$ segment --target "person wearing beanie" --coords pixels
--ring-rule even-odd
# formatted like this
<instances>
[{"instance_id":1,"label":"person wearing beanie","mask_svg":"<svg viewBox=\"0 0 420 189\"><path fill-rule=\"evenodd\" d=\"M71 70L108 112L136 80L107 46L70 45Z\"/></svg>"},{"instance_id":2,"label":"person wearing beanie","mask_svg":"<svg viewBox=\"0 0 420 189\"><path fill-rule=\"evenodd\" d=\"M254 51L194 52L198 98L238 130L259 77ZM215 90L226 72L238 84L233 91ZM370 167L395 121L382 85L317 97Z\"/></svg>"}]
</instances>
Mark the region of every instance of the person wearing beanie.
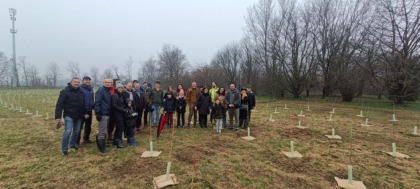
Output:
<instances>
[{"instance_id":1,"label":"person wearing beanie","mask_svg":"<svg viewBox=\"0 0 420 189\"><path fill-rule=\"evenodd\" d=\"M114 142L113 144L118 148L123 148L122 136L124 129L124 115L129 111L125 109L124 99L123 98L124 86L120 83L119 82L116 86L116 90L113 96L111 101L112 103L112 115L114 120L116 124L116 131L114 135Z\"/></svg>"},{"instance_id":2,"label":"person wearing beanie","mask_svg":"<svg viewBox=\"0 0 420 189\"><path fill-rule=\"evenodd\" d=\"M212 114L216 121L216 131L220 134L223 126L223 118L224 118L226 113L226 109L224 105L223 106L218 98L217 97L214 103L214 107L213 105L211 113Z\"/></svg>"},{"instance_id":3,"label":"person wearing beanie","mask_svg":"<svg viewBox=\"0 0 420 189\"><path fill-rule=\"evenodd\" d=\"M134 131L138 114L135 110L134 101L129 98L126 98L124 102L125 102L125 111L126 111L124 116L125 132L127 136L127 144L131 146L137 146L134 136Z\"/></svg>"},{"instance_id":4,"label":"person wearing beanie","mask_svg":"<svg viewBox=\"0 0 420 189\"><path fill-rule=\"evenodd\" d=\"M219 90L218 86L217 88L217 84L216 82L212 82L212 87L209 91L212 103L212 107L213 106L216 99L217 94ZM213 123L213 114L210 114L210 123Z\"/></svg>"},{"instance_id":5,"label":"person wearing beanie","mask_svg":"<svg viewBox=\"0 0 420 189\"><path fill-rule=\"evenodd\" d=\"M199 123L201 128L207 128L207 115L210 114L211 102L211 101L208 88L206 87L203 88L203 93L201 94L200 95L197 100L197 104L196 109L198 110L199 114Z\"/></svg>"},{"instance_id":6,"label":"person wearing beanie","mask_svg":"<svg viewBox=\"0 0 420 189\"><path fill-rule=\"evenodd\" d=\"M182 89L180 89L179 94L176 100L176 104L177 120L177 128L184 127L185 127L185 118L186 106L186 102L184 94L184 90Z\"/></svg>"}]
</instances>

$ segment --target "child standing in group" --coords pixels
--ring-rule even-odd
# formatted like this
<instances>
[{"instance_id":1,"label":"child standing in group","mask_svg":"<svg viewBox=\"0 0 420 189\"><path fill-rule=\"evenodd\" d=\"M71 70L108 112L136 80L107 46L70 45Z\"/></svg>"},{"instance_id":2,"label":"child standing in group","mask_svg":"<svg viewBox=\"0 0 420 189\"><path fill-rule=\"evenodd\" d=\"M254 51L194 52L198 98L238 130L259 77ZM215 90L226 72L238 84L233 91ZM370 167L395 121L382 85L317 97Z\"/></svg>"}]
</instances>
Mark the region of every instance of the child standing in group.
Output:
<instances>
[{"instance_id":1,"label":"child standing in group","mask_svg":"<svg viewBox=\"0 0 420 189\"><path fill-rule=\"evenodd\" d=\"M212 109L212 113L213 117L216 121L216 129L218 133L221 133L222 128L223 124L223 120L224 116L226 113L226 109L224 105L220 102L219 98L216 98L215 103Z\"/></svg>"},{"instance_id":2,"label":"child standing in group","mask_svg":"<svg viewBox=\"0 0 420 189\"><path fill-rule=\"evenodd\" d=\"M163 103L164 109L164 113L166 117L167 121L167 125L170 127L172 127L173 119L173 113L175 110L175 98L173 96L173 92L169 91L171 92L168 92L166 97Z\"/></svg>"},{"instance_id":3,"label":"child standing in group","mask_svg":"<svg viewBox=\"0 0 420 189\"><path fill-rule=\"evenodd\" d=\"M179 92L179 93L176 100L176 104L177 120L177 126L178 128L183 127L185 127L185 118L186 106L186 102L184 94L184 90L182 88ZM182 119L182 124L180 124L181 122Z\"/></svg>"},{"instance_id":4,"label":"child standing in group","mask_svg":"<svg viewBox=\"0 0 420 189\"><path fill-rule=\"evenodd\" d=\"M125 126L125 132L127 136L127 143L131 146L137 146L134 136L134 129L136 125L136 121L137 119L138 113L134 111L133 106L133 101L128 98L126 100L126 108L125 106L126 113L124 118Z\"/></svg>"}]
</instances>

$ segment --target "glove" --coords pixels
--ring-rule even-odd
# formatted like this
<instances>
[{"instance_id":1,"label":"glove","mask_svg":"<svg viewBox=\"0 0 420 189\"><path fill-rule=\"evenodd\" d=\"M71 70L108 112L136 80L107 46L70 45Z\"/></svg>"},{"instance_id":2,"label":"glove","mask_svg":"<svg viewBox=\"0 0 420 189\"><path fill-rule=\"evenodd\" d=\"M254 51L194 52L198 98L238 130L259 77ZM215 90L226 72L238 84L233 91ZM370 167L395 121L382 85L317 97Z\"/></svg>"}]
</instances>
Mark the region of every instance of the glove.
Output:
<instances>
[{"instance_id":1,"label":"glove","mask_svg":"<svg viewBox=\"0 0 420 189\"><path fill-rule=\"evenodd\" d=\"M88 113L87 115L86 113L84 116L85 119L88 119L89 117Z\"/></svg>"},{"instance_id":2,"label":"glove","mask_svg":"<svg viewBox=\"0 0 420 189\"><path fill-rule=\"evenodd\" d=\"M96 119L99 123L101 121L101 117L102 116L98 115L97 114Z\"/></svg>"},{"instance_id":3,"label":"glove","mask_svg":"<svg viewBox=\"0 0 420 189\"><path fill-rule=\"evenodd\" d=\"M139 115L137 114L139 113L135 112L131 114L133 117Z\"/></svg>"}]
</instances>

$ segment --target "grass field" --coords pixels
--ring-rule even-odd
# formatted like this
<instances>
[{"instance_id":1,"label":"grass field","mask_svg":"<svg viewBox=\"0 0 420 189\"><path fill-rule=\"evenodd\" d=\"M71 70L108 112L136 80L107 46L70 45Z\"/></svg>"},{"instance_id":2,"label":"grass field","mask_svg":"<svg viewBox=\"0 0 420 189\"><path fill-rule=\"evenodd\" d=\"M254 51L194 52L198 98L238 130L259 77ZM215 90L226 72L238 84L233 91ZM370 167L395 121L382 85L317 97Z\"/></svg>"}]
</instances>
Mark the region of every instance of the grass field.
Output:
<instances>
[{"instance_id":1,"label":"grass field","mask_svg":"<svg viewBox=\"0 0 420 189\"><path fill-rule=\"evenodd\" d=\"M143 134L136 134L136 139L139 146L120 149L110 147L111 151L106 154L99 154L95 144L80 145L79 150L66 157L61 156L61 139L63 128L55 129L53 116L58 90L8 90L2 89L0 95L0 188L153 188L152 181L154 177L165 174L167 162L172 162L171 173L175 174L180 183L172 188L305 188L318 189L338 188L333 176L347 178L347 165L353 164L353 178L364 182L367 188L377 189L388 188L420 188L420 137L412 136L413 126L419 123L417 104L413 102L407 106L394 108L398 121L393 125L391 120L394 109L388 100L358 99L352 103L343 103L338 101L313 98L309 100L310 111L306 111L308 104L307 100L276 100L257 97L257 110L253 113L251 123L251 135L258 139L251 141L246 141L240 138L247 135L246 129L237 133L230 130L223 130L220 135L212 129L175 129L173 141L171 137L171 130L164 130L162 135L157 141L154 130L146 127ZM155 150L163 152L158 158L148 159L139 158L141 154L148 149L150 138L155 142ZM295 150L305 156L301 159L289 159L280 152L290 150L289 144L292 139L295 144ZM397 159L384 153L391 151L391 142L396 142L398 152L410 155L411 159ZM327 139L324 135L330 134L332 128L344 139L340 141ZM33 113L37 110L44 117L37 117L17 112L18 107ZM349 127L353 127L353 141L351 146L349 138ZM329 121L329 112L335 107L334 121ZM372 127L360 127L367 117ZM303 130L295 128L299 120L307 128ZM197 159L197 170L193 172L193 159ZM97 131L97 122L93 121L93 134ZM356 117L363 108L364 118ZM306 117L297 117L302 109ZM288 106L290 110L283 110L284 104ZM275 121L269 122L270 113ZM276 106L279 113L273 113ZM48 111L49 119L44 116Z\"/></svg>"}]
</instances>

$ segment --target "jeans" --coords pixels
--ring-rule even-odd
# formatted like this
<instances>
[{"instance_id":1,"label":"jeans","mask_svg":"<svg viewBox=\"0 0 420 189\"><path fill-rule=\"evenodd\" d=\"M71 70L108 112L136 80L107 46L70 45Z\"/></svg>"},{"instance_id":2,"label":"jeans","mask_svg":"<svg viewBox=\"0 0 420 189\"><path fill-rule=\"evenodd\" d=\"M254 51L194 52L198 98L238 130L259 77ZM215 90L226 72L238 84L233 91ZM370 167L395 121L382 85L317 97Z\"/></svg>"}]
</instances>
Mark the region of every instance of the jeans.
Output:
<instances>
[{"instance_id":1,"label":"jeans","mask_svg":"<svg viewBox=\"0 0 420 189\"><path fill-rule=\"evenodd\" d=\"M69 141L70 140L70 148L71 147L75 147L77 142L78 136L79 138L80 127L82 119L81 118L77 119L72 118L68 116L65 116L64 121L65 121L65 125L64 130L62 141L62 151L68 151ZM71 136L71 140L70 138L70 134Z\"/></svg>"},{"instance_id":2,"label":"jeans","mask_svg":"<svg viewBox=\"0 0 420 189\"><path fill-rule=\"evenodd\" d=\"M159 123L160 112L161 106L157 105L152 105L153 112L151 113L150 120L150 125L154 125ZM155 116L157 117L154 117ZM154 122L155 121L157 122Z\"/></svg>"},{"instance_id":3,"label":"jeans","mask_svg":"<svg viewBox=\"0 0 420 189\"><path fill-rule=\"evenodd\" d=\"M224 119L215 119L216 121L216 128L217 132L221 132L223 125L222 127L223 122L222 124L223 120Z\"/></svg>"}]
</instances>

